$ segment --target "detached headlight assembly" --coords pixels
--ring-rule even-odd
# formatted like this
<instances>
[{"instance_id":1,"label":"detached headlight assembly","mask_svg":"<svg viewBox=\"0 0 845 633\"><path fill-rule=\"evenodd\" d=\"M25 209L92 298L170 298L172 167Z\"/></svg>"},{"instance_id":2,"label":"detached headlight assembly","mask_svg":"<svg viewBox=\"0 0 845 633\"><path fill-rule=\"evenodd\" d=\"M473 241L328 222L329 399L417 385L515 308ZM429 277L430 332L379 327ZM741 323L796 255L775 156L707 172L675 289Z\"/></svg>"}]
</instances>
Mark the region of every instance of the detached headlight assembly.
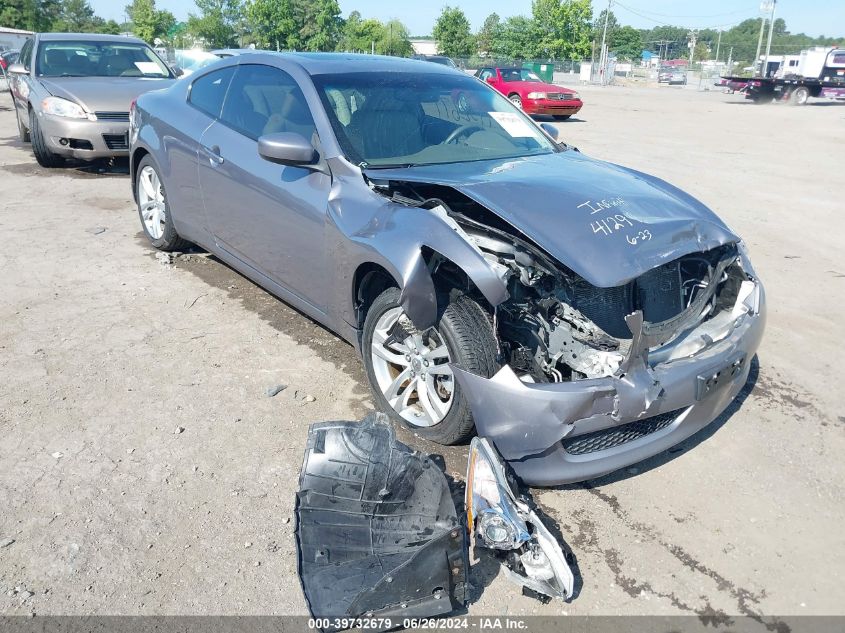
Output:
<instances>
[{"instance_id":1,"label":"detached headlight assembly","mask_svg":"<svg viewBox=\"0 0 845 633\"><path fill-rule=\"evenodd\" d=\"M470 443L465 502L468 520L467 524L476 545L497 551L507 559L505 569L510 579L540 594L565 599L573 594L574 578L559 543L543 524L526 499L518 498L507 478L504 464L496 451L486 439L476 437Z\"/></svg>"},{"instance_id":2,"label":"detached headlight assembly","mask_svg":"<svg viewBox=\"0 0 845 633\"><path fill-rule=\"evenodd\" d=\"M61 98L52 96L45 98L42 102L42 110L44 113L62 117L82 119L86 119L90 116L85 112L81 106L71 101Z\"/></svg>"},{"instance_id":3,"label":"detached headlight assembly","mask_svg":"<svg viewBox=\"0 0 845 633\"><path fill-rule=\"evenodd\" d=\"M547 93L543 92L531 92L526 95L528 99L536 100L539 99L546 99L547 97Z\"/></svg>"}]
</instances>

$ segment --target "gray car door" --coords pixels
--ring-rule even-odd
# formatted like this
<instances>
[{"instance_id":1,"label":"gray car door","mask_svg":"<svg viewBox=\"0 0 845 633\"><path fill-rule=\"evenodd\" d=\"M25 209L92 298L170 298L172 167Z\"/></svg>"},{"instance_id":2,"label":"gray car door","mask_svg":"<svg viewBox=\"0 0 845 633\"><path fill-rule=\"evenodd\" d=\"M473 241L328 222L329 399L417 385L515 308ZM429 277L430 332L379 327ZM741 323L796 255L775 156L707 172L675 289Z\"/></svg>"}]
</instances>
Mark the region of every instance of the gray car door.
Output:
<instances>
[{"instance_id":1,"label":"gray car door","mask_svg":"<svg viewBox=\"0 0 845 633\"><path fill-rule=\"evenodd\" d=\"M200 150L200 184L208 223L219 246L324 313L327 302L326 260L324 234L331 179L324 173L298 167L281 165L264 160L258 153L257 140L262 135L277 132L297 132L318 146L318 140L311 112L299 86L289 74L278 68L257 64L239 65L226 97L221 117L203 134Z\"/></svg>"}]
</instances>

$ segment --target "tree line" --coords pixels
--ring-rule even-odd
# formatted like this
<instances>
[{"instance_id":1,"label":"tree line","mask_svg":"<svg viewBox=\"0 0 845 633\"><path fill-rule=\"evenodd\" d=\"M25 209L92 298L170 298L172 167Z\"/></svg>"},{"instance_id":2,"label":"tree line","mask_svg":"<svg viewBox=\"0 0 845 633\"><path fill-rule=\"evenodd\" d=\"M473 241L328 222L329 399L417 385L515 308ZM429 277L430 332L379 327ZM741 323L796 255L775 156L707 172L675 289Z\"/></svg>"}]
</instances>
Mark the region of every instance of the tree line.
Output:
<instances>
[{"instance_id":1,"label":"tree line","mask_svg":"<svg viewBox=\"0 0 845 633\"><path fill-rule=\"evenodd\" d=\"M97 32L110 33L131 32L152 44L157 40L178 49L199 44L211 48L254 46L261 49L282 50L370 52L399 56L413 55L410 32L401 21L365 18L356 10L343 19L337 0L196 0L197 11L180 23L169 10L156 6L156 0L134 0L125 7L126 23L120 23L97 16L87 0L0 0L0 25L34 31ZM476 33L460 7L444 6L431 32L440 53L457 58L483 57L499 59L576 60L597 58L607 16L607 41L610 52L621 60L637 60L646 49L664 58L689 58L688 27L661 25L646 30L620 24L613 12L593 16L590 0L533 0L530 15L518 15L503 19L495 13L490 14ZM734 60L753 61L762 18L751 18L721 32L711 29L698 30L694 60L714 59L719 46L722 61L731 53ZM845 38L815 37L788 32L783 18L774 21L772 50L774 54L795 53L810 46L842 43Z\"/></svg>"}]
</instances>

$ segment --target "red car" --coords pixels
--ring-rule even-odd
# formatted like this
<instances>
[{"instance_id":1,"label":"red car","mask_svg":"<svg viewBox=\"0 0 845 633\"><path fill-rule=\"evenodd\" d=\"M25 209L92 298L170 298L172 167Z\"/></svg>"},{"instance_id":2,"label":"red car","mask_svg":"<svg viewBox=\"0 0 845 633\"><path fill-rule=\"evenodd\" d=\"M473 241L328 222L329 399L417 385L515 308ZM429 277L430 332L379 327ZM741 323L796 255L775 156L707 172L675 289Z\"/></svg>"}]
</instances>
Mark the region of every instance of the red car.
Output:
<instances>
[{"instance_id":1,"label":"red car","mask_svg":"<svg viewBox=\"0 0 845 633\"><path fill-rule=\"evenodd\" d=\"M474 76L490 84L528 114L549 115L564 120L569 118L580 110L583 104L577 92L567 88L544 82L534 72L527 68L511 67L499 68L485 67L478 70Z\"/></svg>"}]
</instances>

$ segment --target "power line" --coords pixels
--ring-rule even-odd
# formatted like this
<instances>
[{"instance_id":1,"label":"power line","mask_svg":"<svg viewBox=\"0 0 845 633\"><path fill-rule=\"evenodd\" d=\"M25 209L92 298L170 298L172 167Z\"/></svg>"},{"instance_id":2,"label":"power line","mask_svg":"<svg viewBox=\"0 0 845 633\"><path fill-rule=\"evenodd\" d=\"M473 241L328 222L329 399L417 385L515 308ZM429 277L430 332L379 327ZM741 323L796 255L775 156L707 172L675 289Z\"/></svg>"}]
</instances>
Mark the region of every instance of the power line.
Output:
<instances>
[{"instance_id":1,"label":"power line","mask_svg":"<svg viewBox=\"0 0 845 633\"><path fill-rule=\"evenodd\" d=\"M678 26L673 24L655 19L652 17L639 12L615 0L614 4L637 16L654 23L665 26ZM733 26L739 22L730 22L728 23L702 27L700 28L703 30L714 30Z\"/></svg>"},{"instance_id":2,"label":"power line","mask_svg":"<svg viewBox=\"0 0 845 633\"><path fill-rule=\"evenodd\" d=\"M707 15L680 15L666 14L640 9L636 9L643 13L656 16L682 19L703 18L703 19L712 18L741 14L745 14L756 11L757 7L752 7L729 12ZM633 10L626 6L624 7L630 11Z\"/></svg>"}]
</instances>

